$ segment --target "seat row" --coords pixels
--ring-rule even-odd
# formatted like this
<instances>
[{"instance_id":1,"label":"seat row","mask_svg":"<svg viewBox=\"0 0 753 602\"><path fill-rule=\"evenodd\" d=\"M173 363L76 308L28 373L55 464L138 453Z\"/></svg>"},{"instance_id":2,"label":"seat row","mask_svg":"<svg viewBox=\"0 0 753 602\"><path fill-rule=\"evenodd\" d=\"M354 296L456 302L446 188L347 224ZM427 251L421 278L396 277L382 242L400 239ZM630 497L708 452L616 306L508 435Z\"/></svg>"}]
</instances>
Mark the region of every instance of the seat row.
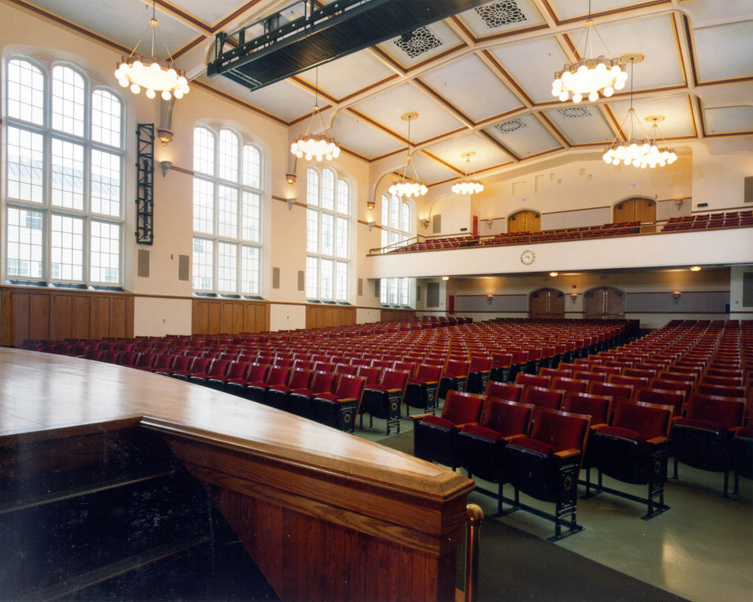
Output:
<instances>
[{"instance_id":1,"label":"seat row","mask_svg":"<svg viewBox=\"0 0 753 602\"><path fill-rule=\"evenodd\" d=\"M753 226L753 210L717 213L670 218L661 231L665 232L705 229L727 228L745 226Z\"/></svg>"}]
</instances>

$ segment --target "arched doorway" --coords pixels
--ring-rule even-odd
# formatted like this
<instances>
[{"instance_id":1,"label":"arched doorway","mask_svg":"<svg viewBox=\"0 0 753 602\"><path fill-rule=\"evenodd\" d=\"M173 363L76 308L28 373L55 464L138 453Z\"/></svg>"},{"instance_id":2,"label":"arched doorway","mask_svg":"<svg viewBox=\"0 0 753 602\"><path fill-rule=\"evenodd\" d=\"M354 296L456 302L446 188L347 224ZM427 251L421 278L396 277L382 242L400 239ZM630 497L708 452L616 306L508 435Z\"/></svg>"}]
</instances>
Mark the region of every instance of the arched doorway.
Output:
<instances>
[{"instance_id":1,"label":"arched doorway","mask_svg":"<svg viewBox=\"0 0 753 602\"><path fill-rule=\"evenodd\" d=\"M602 287L589 290L585 294L585 317L588 319L620 319L624 318L625 310L625 295L623 290L610 287Z\"/></svg>"},{"instance_id":2,"label":"arched doorway","mask_svg":"<svg viewBox=\"0 0 753 602\"><path fill-rule=\"evenodd\" d=\"M657 208L656 202L652 199L641 197L634 197L619 202L614 206L613 219L614 223L629 222L639 222L642 224L650 224L652 225L642 227L642 232L651 232L655 231L656 214Z\"/></svg>"},{"instance_id":3,"label":"arched doorway","mask_svg":"<svg viewBox=\"0 0 753 602\"><path fill-rule=\"evenodd\" d=\"M513 214L508 217L508 232L513 233L522 232L528 232L532 233L541 231L541 214L535 211L525 210Z\"/></svg>"},{"instance_id":4,"label":"arched doorway","mask_svg":"<svg viewBox=\"0 0 753 602\"><path fill-rule=\"evenodd\" d=\"M531 293L529 299L529 311L531 319L563 319L565 312L565 297L563 293L555 289L547 288L543 288Z\"/></svg>"}]
</instances>

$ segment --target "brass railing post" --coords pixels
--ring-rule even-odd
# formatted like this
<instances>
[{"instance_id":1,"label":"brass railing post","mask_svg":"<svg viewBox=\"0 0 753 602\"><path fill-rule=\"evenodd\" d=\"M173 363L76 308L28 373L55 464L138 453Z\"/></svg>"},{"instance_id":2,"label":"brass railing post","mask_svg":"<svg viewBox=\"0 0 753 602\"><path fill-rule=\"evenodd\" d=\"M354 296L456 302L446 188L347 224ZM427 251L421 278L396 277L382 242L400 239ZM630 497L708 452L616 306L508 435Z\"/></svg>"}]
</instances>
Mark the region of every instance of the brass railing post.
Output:
<instances>
[{"instance_id":1,"label":"brass railing post","mask_svg":"<svg viewBox=\"0 0 753 602\"><path fill-rule=\"evenodd\" d=\"M479 553L480 537L480 529L484 516L483 510L477 504L469 504L467 507L467 514L468 522L466 528L465 565L465 602L474 602L477 598Z\"/></svg>"}]
</instances>

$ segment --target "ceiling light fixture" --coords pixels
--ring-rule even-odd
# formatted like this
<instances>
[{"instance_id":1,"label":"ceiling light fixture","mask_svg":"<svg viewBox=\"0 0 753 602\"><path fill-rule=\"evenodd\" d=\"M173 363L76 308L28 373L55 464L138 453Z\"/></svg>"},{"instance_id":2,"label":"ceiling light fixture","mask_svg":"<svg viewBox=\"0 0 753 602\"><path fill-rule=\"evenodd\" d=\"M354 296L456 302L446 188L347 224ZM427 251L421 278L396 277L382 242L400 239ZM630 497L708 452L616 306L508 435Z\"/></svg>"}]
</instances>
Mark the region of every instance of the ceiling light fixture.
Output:
<instances>
[{"instance_id":1,"label":"ceiling light fixture","mask_svg":"<svg viewBox=\"0 0 753 602\"><path fill-rule=\"evenodd\" d=\"M161 92L161 99L168 101L173 97L179 99L189 92L188 81L183 70L175 66L174 60L167 46L155 15L155 0L153 0L153 15L144 33L129 56L123 56L114 74L122 88L129 87L132 93L139 94L144 87L146 96L151 99L155 98L157 92ZM137 52L139 46L151 28L151 57L146 57ZM155 33L158 32L170 60L162 60L155 55Z\"/></svg>"},{"instance_id":2,"label":"ceiling light fixture","mask_svg":"<svg viewBox=\"0 0 753 602\"><path fill-rule=\"evenodd\" d=\"M424 196L429 190L419 179L414 165L411 163L412 155L409 148L407 157L399 180L393 183L389 189L390 193L399 197ZM412 112L402 114L401 119L408 121L408 137L409 147L411 142L410 125L412 120L418 119L418 113ZM414 178L412 181L406 177L409 165L412 169Z\"/></svg>"},{"instance_id":3,"label":"ceiling light fixture","mask_svg":"<svg viewBox=\"0 0 753 602\"><path fill-rule=\"evenodd\" d=\"M636 53L627 56L631 66L630 108L625 119L620 126L620 130L624 132L626 123L628 123L628 133L626 141L618 143L617 136L608 150L603 154L603 159L607 164L620 165L621 163L626 165L631 164L640 168L642 158L650 151L651 145L640 122L637 117L633 105L633 79L632 75L635 63L644 60L644 55ZM643 133L645 138L641 141L634 138L634 126L635 122Z\"/></svg>"},{"instance_id":4,"label":"ceiling light fixture","mask_svg":"<svg viewBox=\"0 0 753 602\"><path fill-rule=\"evenodd\" d=\"M653 122L649 136L650 147L647 153L641 157L639 166L643 168L670 165L676 161L677 157L674 150L666 147L666 142L661 134L657 123L663 121L666 117L658 115L654 115L646 118L646 122ZM660 148L657 141L660 137L664 147Z\"/></svg>"},{"instance_id":5,"label":"ceiling light fixture","mask_svg":"<svg viewBox=\"0 0 753 602\"><path fill-rule=\"evenodd\" d=\"M325 136L324 133L327 129L324 124L318 104L318 68L317 66L315 80L315 104L304 134L296 138L291 147L291 153L295 155L299 158L304 158L311 161L313 157L318 161L322 161L322 159L331 160L338 157L340 153L340 147L333 138ZM317 135L310 133L311 127L317 117L319 122L321 134Z\"/></svg>"},{"instance_id":6,"label":"ceiling light fixture","mask_svg":"<svg viewBox=\"0 0 753 602\"><path fill-rule=\"evenodd\" d=\"M451 189L453 193L461 195L471 195L475 193L479 193L484 190L484 186L474 177L475 173L471 174L471 179L468 178L468 174L470 159L475 156L476 152L466 152L461 154L461 157L466 159L464 167L464 175L454 183Z\"/></svg>"},{"instance_id":7,"label":"ceiling light fixture","mask_svg":"<svg viewBox=\"0 0 753 602\"><path fill-rule=\"evenodd\" d=\"M628 77L621 59L613 59L603 40L596 29L591 16L591 1L589 0L588 15L584 30L576 45L576 54L581 41L585 35L583 58L576 62L564 65L563 70L556 72L552 87L552 95L559 98L563 102L567 101L572 93L573 103L579 103L585 97L592 102L599 99L599 94L607 98L612 96L615 90L622 90ZM593 58L593 36L597 36L609 58L603 55Z\"/></svg>"},{"instance_id":8,"label":"ceiling light fixture","mask_svg":"<svg viewBox=\"0 0 753 602\"><path fill-rule=\"evenodd\" d=\"M688 269L690 269L690 271L695 271L693 272L701 271L701 266L692 266Z\"/></svg>"}]
</instances>

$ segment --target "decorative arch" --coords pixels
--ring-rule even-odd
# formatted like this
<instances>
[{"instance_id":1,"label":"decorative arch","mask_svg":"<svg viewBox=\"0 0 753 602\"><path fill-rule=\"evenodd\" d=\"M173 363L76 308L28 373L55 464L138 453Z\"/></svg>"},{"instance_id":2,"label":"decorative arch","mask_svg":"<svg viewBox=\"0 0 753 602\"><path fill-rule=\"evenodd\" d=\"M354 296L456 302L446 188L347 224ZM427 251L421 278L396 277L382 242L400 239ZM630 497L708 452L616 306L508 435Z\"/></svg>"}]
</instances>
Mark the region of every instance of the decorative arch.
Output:
<instances>
[{"instance_id":1,"label":"decorative arch","mask_svg":"<svg viewBox=\"0 0 753 602\"><path fill-rule=\"evenodd\" d=\"M532 319L563 319L565 316L565 294L560 290L548 287L544 287L531 292L529 295L529 314Z\"/></svg>"},{"instance_id":2,"label":"decorative arch","mask_svg":"<svg viewBox=\"0 0 753 602\"><path fill-rule=\"evenodd\" d=\"M642 195L631 195L620 200L614 203L612 207L612 220L614 223L631 222L638 222L642 224L651 224L648 226L643 226L642 231L655 231L655 226L657 215L657 203L654 198Z\"/></svg>"},{"instance_id":3,"label":"decorative arch","mask_svg":"<svg viewBox=\"0 0 753 602\"><path fill-rule=\"evenodd\" d=\"M507 232L541 232L541 212L529 209L522 209L507 215Z\"/></svg>"},{"instance_id":4,"label":"decorative arch","mask_svg":"<svg viewBox=\"0 0 753 602\"><path fill-rule=\"evenodd\" d=\"M584 292L584 314L587 319L620 319L624 318L626 309L626 295L624 290L614 287L595 287Z\"/></svg>"}]
</instances>

